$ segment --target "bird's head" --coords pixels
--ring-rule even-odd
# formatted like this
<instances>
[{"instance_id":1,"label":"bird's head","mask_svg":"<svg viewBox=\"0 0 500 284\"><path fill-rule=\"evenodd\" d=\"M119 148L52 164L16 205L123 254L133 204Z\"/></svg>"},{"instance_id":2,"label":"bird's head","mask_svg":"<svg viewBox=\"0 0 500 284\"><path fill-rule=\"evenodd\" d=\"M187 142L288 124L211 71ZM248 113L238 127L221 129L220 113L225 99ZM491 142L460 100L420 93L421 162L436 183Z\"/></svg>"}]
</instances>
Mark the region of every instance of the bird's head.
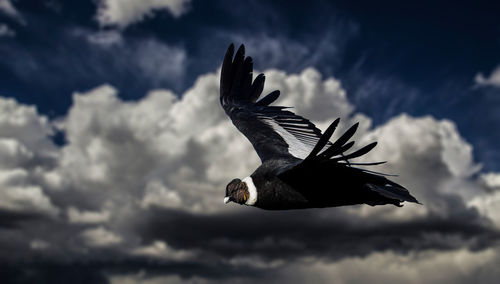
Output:
<instances>
[{"instance_id":1,"label":"bird's head","mask_svg":"<svg viewBox=\"0 0 500 284\"><path fill-rule=\"evenodd\" d=\"M250 195L249 190L247 184L239 179L236 178L231 181L226 187L226 194L224 199L224 203L235 202L239 204L245 204L245 203L248 199Z\"/></svg>"}]
</instances>

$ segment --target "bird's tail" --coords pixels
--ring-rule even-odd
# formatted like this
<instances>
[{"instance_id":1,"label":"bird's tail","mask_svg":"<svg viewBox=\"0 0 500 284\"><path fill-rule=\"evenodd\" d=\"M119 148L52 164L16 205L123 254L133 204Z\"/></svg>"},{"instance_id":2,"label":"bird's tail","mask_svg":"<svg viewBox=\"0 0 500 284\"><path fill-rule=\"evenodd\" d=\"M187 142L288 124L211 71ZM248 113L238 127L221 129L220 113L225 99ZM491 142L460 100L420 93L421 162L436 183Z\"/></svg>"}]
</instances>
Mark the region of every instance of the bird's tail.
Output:
<instances>
[{"instance_id":1,"label":"bird's tail","mask_svg":"<svg viewBox=\"0 0 500 284\"><path fill-rule=\"evenodd\" d=\"M365 181L364 186L367 189L376 193L384 198L370 200L365 203L374 205L391 203L401 207L400 203L404 201L422 204L416 198L412 196L406 188L396 183L391 181L385 177L390 175L353 167L353 165L365 165L369 166L382 164L386 162L358 163L353 163L348 160L364 155L373 149L377 144L377 142L373 142L352 153L346 154L346 152L354 145L354 141L348 142L357 130L358 122L349 128L344 134L333 143L329 143L329 141L339 123L340 119L336 119L326 130L304 162L309 162L327 164L338 167L343 166L349 171L351 175Z\"/></svg>"},{"instance_id":2,"label":"bird's tail","mask_svg":"<svg viewBox=\"0 0 500 284\"><path fill-rule=\"evenodd\" d=\"M403 201L421 204L416 198L411 195L407 189L400 185L387 179L387 178L380 176L376 176L379 180L372 182L365 183L365 187L372 191L377 193L384 197L397 202L398 203L403 202ZM392 203L398 206L402 206L400 204ZM367 204L372 205L378 205L376 204L370 204L368 201ZM376 175L370 174L374 176Z\"/></svg>"}]
</instances>

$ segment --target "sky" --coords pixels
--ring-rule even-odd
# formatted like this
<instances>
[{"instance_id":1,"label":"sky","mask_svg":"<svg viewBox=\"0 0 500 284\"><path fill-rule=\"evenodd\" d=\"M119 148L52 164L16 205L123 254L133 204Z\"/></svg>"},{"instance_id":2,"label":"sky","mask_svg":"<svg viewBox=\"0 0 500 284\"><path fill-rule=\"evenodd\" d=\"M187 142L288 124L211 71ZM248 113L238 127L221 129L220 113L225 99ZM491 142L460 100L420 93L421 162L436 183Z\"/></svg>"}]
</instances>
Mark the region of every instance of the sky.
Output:
<instances>
[{"instance_id":1,"label":"sky","mask_svg":"<svg viewBox=\"0 0 500 284\"><path fill-rule=\"evenodd\" d=\"M2 283L253 283L258 280L273 283L472 283L497 283L500 275L500 148L496 145L500 137L500 5L484 1L451 1L403 3L396 1L282 1L120 0L66 1L51 0L0 0L0 258ZM399 175L392 179L408 188L423 205L407 204L403 207L358 205L348 207L270 212L235 204L223 205L225 186L232 178L249 176L260 163L249 142L239 133L222 111L218 101L220 64L229 43L244 44L257 71L266 73L265 93L278 89L282 94L276 105L294 106L294 112L312 120L322 130L340 116L340 131L359 121L357 145L380 142L365 160L388 160L376 170Z\"/></svg>"}]
</instances>

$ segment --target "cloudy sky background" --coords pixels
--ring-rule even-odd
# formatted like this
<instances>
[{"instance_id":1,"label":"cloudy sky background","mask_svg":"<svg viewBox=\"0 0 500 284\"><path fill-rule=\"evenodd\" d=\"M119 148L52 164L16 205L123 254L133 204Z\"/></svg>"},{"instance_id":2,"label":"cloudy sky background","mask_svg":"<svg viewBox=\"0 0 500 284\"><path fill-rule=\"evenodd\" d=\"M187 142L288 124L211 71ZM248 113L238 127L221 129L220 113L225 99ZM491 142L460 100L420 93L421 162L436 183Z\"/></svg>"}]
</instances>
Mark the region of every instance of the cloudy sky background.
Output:
<instances>
[{"instance_id":1,"label":"cloudy sky background","mask_svg":"<svg viewBox=\"0 0 500 284\"><path fill-rule=\"evenodd\" d=\"M244 1L134 0L56 1L0 0L0 258L2 283L252 283L256 280L291 283L380 283L397 282L420 283L497 283L500 278L500 147L500 24L498 8L481 2L428 4L364 3L309 1L307 7L293 1ZM407 204L403 208L358 206L331 209L272 212L222 203L226 183L235 177L246 177L260 164L256 153L224 114L218 103L219 67L226 48L232 42L245 44L258 69L266 73L266 93L279 88L283 94L277 104L295 106L295 112L313 120L322 130L337 117L342 117L341 130L359 120L361 127L355 138L361 146L376 139L380 144L365 159L390 161L376 169L400 175L393 180L405 185L425 206Z\"/></svg>"}]
</instances>

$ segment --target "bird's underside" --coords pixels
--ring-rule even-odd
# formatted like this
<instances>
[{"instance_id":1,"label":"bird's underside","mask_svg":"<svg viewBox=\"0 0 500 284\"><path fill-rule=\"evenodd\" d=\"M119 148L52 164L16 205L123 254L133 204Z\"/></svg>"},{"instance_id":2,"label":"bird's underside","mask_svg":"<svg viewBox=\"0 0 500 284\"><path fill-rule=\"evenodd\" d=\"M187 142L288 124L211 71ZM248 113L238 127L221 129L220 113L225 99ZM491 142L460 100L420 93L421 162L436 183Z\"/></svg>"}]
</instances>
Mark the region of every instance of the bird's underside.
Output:
<instances>
[{"instance_id":1,"label":"bird's underside","mask_svg":"<svg viewBox=\"0 0 500 284\"><path fill-rule=\"evenodd\" d=\"M335 120L324 133L308 120L289 111L288 107L270 106L279 96L279 91L274 91L259 100L264 86L265 77L261 73L253 80L253 63L251 57L245 57L243 44L233 57L235 47L231 44L225 56L221 72L220 102L223 108L234 124L251 142L263 164L248 177L242 180L236 179L230 182L226 188L225 203L231 201L270 210L276 210L329 207L359 204L377 205L392 204L400 207L403 201L419 203L403 186L389 180L382 174L359 168L356 166L371 166L383 163L355 163L350 161L367 153L376 146L376 141L353 152L347 153L354 145L354 141L349 141L356 131L358 124L354 125L333 143L330 139L340 120Z\"/></svg>"}]
</instances>

